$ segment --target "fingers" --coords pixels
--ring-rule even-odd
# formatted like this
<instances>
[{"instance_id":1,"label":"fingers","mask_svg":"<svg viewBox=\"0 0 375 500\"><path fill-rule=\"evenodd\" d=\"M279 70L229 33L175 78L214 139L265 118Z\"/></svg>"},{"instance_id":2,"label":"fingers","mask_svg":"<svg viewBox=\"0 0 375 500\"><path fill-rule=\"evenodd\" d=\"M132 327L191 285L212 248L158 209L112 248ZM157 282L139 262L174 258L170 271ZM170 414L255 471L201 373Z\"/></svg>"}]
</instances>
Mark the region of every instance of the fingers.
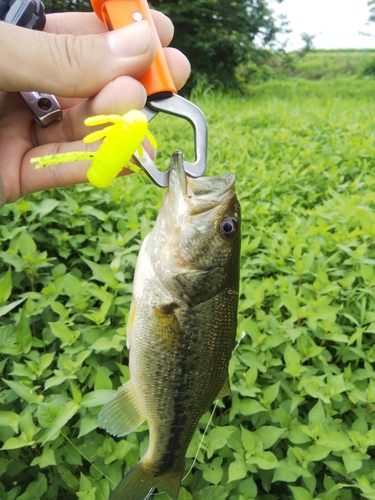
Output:
<instances>
[{"instance_id":1,"label":"fingers","mask_svg":"<svg viewBox=\"0 0 375 500\"><path fill-rule=\"evenodd\" d=\"M166 16L160 12L155 11L151 11L154 23L161 43L164 48L169 45L173 38L174 32L174 27L172 21Z\"/></svg>"},{"instance_id":2,"label":"fingers","mask_svg":"<svg viewBox=\"0 0 375 500\"><path fill-rule=\"evenodd\" d=\"M156 44L154 35L147 21L142 21L118 30L102 34L82 36L64 35L57 35L44 32L38 32L3 23L0 32L0 44L7 47L0 61L0 89L8 91L28 91L33 90L71 97L88 97L96 94L110 81L122 75L127 75L137 79L151 64L155 56Z\"/></svg>"},{"instance_id":3,"label":"fingers","mask_svg":"<svg viewBox=\"0 0 375 500\"><path fill-rule=\"evenodd\" d=\"M86 174L91 161L71 162L36 170L30 159L37 156L76 151L96 151L98 144L84 144L81 139L94 129L83 124L85 117L103 114L123 114L132 109L142 109L146 99L145 89L137 80L153 62L156 50L156 37L146 20L108 33L103 23L92 13L67 13L47 16L46 32L38 32L1 22L0 43L5 48L0 59L0 90L12 92L33 90L57 95L64 112L63 120L44 129L32 125L34 149L28 149L32 146L29 135L31 119L17 94L4 94L0 92L2 114L1 118L0 149L3 162L1 176L3 183L4 202L11 202L27 194L49 188L66 186L87 181ZM173 26L169 18L160 13L152 12L155 25L177 89L183 86L190 72L190 63L179 51L167 47L173 36ZM21 106L18 114L15 108ZM131 172L125 169L122 174ZM149 154L154 155L151 147Z\"/></svg>"},{"instance_id":4,"label":"fingers","mask_svg":"<svg viewBox=\"0 0 375 500\"><path fill-rule=\"evenodd\" d=\"M94 13L66 13L47 16L47 28L51 33L35 31L4 23L0 32L0 43L7 48L0 61L0 90L11 91L28 91L32 90L70 97L89 97L98 92L105 84L121 75L127 75L137 78L144 73L154 59L156 47L155 36L147 22L139 22L109 33L105 31L105 26ZM172 58L168 53L172 73L177 72L176 83L179 89L185 81L190 70L187 61L177 50ZM173 37L173 26L169 18L158 12L153 12L153 17L162 45L166 46Z\"/></svg>"},{"instance_id":5,"label":"fingers","mask_svg":"<svg viewBox=\"0 0 375 500\"><path fill-rule=\"evenodd\" d=\"M84 144L81 138L96 129L93 127L88 127L83 124L85 117L103 114L123 114L134 108L141 109L146 101L146 94L142 85L137 81L129 77L124 76L117 79L107 85L93 98L81 101L71 108L64 111L64 118L62 122L57 122L44 129L33 124L34 140L38 146L27 152L23 157L21 170L22 174L20 181L21 185L21 196L45 189L68 186L73 184L87 182L86 173L92 161L86 161L70 162L53 165L40 169L35 169L35 164L31 164L30 160L35 157L74 152L94 152L98 150L99 142ZM132 170L124 169L122 175L130 173ZM153 150L146 146L149 153L153 156Z\"/></svg>"},{"instance_id":6,"label":"fingers","mask_svg":"<svg viewBox=\"0 0 375 500\"><path fill-rule=\"evenodd\" d=\"M35 168L35 163L31 164L30 160L35 157L44 155L46 150L51 154L57 154L81 151L94 151L95 144L85 145L81 140L76 142L57 144L49 144L48 147L42 147L36 148L28 152L24 157L22 161L22 176L20 180L21 190L21 196L42 190L57 187L63 187L79 183L87 182L86 174L88 169L91 164L91 160L56 164L38 169Z\"/></svg>"},{"instance_id":7,"label":"fingers","mask_svg":"<svg viewBox=\"0 0 375 500\"><path fill-rule=\"evenodd\" d=\"M191 68L189 60L179 51L177 49L166 47L164 50L164 52L168 65L172 75L173 80L176 86L177 90L181 89L185 84L190 75Z\"/></svg>"},{"instance_id":8,"label":"fingers","mask_svg":"<svg viewBox=\"0 0 375 500\"><path fill-rule=\"evenodd\" d=\"M81 151L92 151L99 146L94 143L87 145L80 141L75 142L58 144L51 144L47 146L36 148L28 152L23 158L21 171L22 175L20 181L21 191L20 195L24 196L31 193L46 189L57 187L64 187L70 185L87 182L86 174L88 169L91 164L90 160L56 164L38 169L35 168L35 163L30 163L31 158L41 155L44 155L46 150L50 154L57 154Z\"/></svg>"},{"instance_id":9,"label":"fingers","mask_svg":"<svg viewBox=\"0 0 375 500\"><path fill-rule=\"evenodd\" d=\"M107 30L103 22L99 20L95 13L84 13L72 12L70 13L57 13L47 15L47 21L44 30L51 33L60 34L85 35L105 33ZM174 33L174 28L170 19L162 13L155 11L151 11L152 17L162 45L164 47L170 44Z\"/></svg>"},{"instance_id":10,"label":"fingers","mask_svg":"<svg viewBox=\"0 0 375 500\"><path fill-rule=\"evenodd\" d=\"M122 76L107 84L97 95L92 98L80 101L76 105L64 110L63 115L63 121L52 123L48 128L43 128L33 125L33 141L35 145L44 145L50 143L57 143L75 141L79 140L96 128L84 126L84 120L90 116L114 114L122 115L132 109L140 109L144 106L146 99L146 93L144 87L137 81L130 77ZM46 149L39 154L42 155L52 154Z\"/></svg>"},{"instance_id":11,"label":"fingers","mask_svg":"<svg viewBox=\"0 0 375 500\"><path fill-rule=\"evenodd\" d=\"M92 163L91 160L75 161L71 161L48 166L43 168L35 169L35 163L31 164L30 160L34 157L44 153L46 147L39 147L27 153L23 159L22 170L22 175L20 180L21 190L20 196L25 196L34 192L47 189L64 187L80 183L87 183L87 172ZM54 144L48 145L49 154L61 154L75 152L95 152L98 148L99 142L87 144L80 141L70 143ZM127 175L134 172L126 167L121 171L120 175Z\"/></svg>"},{"instance_id":12,"label":"fingers","mask_svg":"<svg viewBox=\"0 0 375 500\"><path fill-rule=\"evenodd\" d=\"M66 12L64 13L58 13L48 14L46 17L46 24L43 31L56 34L69 34L78 36L79 35L87 35L105 33L107 30L103 22L99 20L99 19L94 12Z\"/></svg>"},{"instance_id":13,"label":"fingers","mask_svg":"<svg viewBox=\"0 0 375 500\"><path fill-rule=\"evenodd\" d=\"M34 145L44 145L50 143L55 143L75 141L79 140L95 129L84 125L84 121L87 117L103 114L115 114L122 115L132 109L142 109L146 100L146 93L144 88L139 82L132 78L127 76L122 76L107 84L95 97L85 100L78 100L78 103L64 110L63 116L63 120L52 124L46 128L42 128L33 124L33 139ZM172 76L178 89L184 85L190 72L190 65L187 59L177 50L170 48L165 48L165 53L168 63L171 69ZM51 154L48 150L44 150L41 155ZM61 105L64 102L60 100Z\"/></svg>"}]
</instances>

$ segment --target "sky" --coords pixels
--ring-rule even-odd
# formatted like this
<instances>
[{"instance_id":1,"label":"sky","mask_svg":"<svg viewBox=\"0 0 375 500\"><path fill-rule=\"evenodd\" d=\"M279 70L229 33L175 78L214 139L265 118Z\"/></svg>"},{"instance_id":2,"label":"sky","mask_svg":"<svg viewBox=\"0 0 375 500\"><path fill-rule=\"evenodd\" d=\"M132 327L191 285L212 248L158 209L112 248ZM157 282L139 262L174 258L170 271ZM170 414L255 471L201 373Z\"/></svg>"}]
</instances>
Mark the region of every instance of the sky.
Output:
<instances>
[{"instance_id":1,"label":"sky","mask_svg":"<svg viewBox=\"0 0 375 500\"><path fill-rule=\"evenodd\" d=\"M273 0L270 4L276 15L284 13L289 21L289 27L293 32L283 36L279 36L279 40L289 39L285 50L295 50L304 46L300 34L304 32L310 35L316 35L313 42L315 48L329 49L346 48L375 48L375 23L365 26L370 12L366 0L285 0L280 4ZM371 32L374 36L368 37L360 35L359 31Z\"/></svg>"}]
</instances>

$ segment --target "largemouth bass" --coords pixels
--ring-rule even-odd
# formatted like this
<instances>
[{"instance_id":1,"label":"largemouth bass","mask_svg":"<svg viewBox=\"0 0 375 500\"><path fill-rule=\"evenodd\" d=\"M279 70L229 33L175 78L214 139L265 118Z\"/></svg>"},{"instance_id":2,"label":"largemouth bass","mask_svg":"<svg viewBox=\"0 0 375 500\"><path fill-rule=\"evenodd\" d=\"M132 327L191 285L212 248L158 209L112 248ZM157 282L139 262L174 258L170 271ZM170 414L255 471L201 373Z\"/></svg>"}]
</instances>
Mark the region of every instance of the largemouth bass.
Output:
<instances>
[{"instance_id":1,"label":"largemouth bass","mask_svg":"<svg viewBox=\"0 0 375 500\"><path fill-rule=\"evenodd\" d=\"M129 362L131 378L115 396L104 406L99 415L100 422L112 435L123 436L133 431L147 419L149 429L149 447L142 459L128 472L111 496L111 500L144 500L154 488L166 492L173 500L177 500L184 469L186 451L199 421L215 399L229 393L228 365L235 342L238 298L240 245L240 206L234 191L234 176L230 174L216 177L188 178L185 173L181 153L174 153L171 161L170 184L153 229L143 242L136 266L133 297L127 325L127 343L130 350Z\"/></svg>"}]
</instances>

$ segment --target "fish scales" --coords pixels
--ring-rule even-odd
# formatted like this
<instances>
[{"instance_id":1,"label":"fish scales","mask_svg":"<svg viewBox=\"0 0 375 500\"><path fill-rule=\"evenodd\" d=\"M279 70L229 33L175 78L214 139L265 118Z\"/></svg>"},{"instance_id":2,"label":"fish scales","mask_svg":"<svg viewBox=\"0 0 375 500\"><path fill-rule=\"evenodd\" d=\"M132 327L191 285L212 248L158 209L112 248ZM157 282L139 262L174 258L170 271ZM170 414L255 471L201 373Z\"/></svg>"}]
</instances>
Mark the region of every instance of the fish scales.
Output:
<instances>
[{"instance_id":1,"label":"fish scales","mask_svg":"<svg viewBox=\"0 0 375 500\"><path fill-rule=\"evenodd\" d=\"M200 419L216 398L229 393L228 366L235 341L237 320L240 238L240 207L233 189L234 179L232 175L205 177L195 180L187 178L183 168L182 155L176 152L172 157L170 186L154 227L143 243L137 260L132 303L127 324L127 341L130 351L129 364L131 379L100 412L99 420L108 431L116 435L127 435L147 419L150 436L148 449L140 461L127 474L111 496L111 500L144 500L154 488L166 492L173 500L177 500L184 469L186 451Z\"/></svg>"},{"instance_id":2,"label":"fish scales","mask_svg":"<svg viewBox=\"0 0 375 500\"><path fill-rule=\"evenodd\" d=\"M226 381L229 358L234 346L233 325L227 325L228 331L223 331L220 318L223 310L232 311L231 315L235 317L235 302L234 297L225 292L192 308L183 308L175 312L175 319L171 319L171 323L180 325L174 339L155 337L155 333L164 319L154 321L153 328L147 330L147 320L140 334L139 344L133 338L133 346L137 344L134 362L138 364L136 377L142 381L136 387L145 399L145 414L151 414L156 417L149 421L150 442L156 444L155 449L151 451L153 467L162 470L181 470L187 448L200 418L216 397ZM164 421L161 428L159 421Z\"/></svg>"}]
</instances>

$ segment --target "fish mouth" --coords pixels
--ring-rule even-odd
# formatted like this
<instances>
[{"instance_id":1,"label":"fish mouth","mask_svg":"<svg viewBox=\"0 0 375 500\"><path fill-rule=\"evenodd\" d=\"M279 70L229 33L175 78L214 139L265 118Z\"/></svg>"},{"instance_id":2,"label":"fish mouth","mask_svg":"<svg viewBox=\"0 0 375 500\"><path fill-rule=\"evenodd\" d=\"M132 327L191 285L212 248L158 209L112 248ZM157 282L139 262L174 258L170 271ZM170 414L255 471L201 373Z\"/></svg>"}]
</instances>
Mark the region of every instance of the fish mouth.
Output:
<instances>
[{"instance_id":1,"label":"fish mouth","mask_svg":"<svg viewBox=\"0 0 375 500\"><path fill-rule=\"evenodd\" d=\"M183 162L183 155L179 152L175 152L171 157L169 191L169 196L172 209L179 213L184 212L193 215L205 213L222 204L227 199L233 196L233 188L235 181L235 176L231 174L225 174L220 176L216 176L195 178L188 177L184 169Z\"/></svg>"}]
</instances>

